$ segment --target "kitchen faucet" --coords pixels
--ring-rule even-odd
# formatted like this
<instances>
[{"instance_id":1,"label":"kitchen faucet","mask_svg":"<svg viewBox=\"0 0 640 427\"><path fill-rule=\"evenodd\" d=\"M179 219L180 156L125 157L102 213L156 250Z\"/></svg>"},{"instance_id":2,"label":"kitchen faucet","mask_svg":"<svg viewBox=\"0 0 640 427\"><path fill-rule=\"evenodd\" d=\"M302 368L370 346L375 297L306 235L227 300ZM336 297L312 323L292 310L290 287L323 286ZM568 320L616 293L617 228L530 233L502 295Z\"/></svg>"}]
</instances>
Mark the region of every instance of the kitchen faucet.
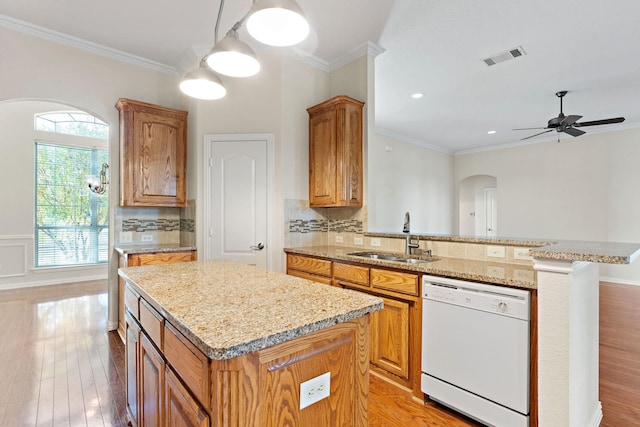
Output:
<instances>
[{"instance_id":1,"label":"kitchen faucet","mask_svg":"<svg viewBox=\"0 0 640 427\"><path fill-rule=\"evenodd\" d=\"M406 212L404 218L403 233L406 233L406 237L405 254L411 255L411 250L415 248L419 248L419 241L416 243L412 243L410 231L410 216L409 212Z\"/></svg>"}]
</instances>

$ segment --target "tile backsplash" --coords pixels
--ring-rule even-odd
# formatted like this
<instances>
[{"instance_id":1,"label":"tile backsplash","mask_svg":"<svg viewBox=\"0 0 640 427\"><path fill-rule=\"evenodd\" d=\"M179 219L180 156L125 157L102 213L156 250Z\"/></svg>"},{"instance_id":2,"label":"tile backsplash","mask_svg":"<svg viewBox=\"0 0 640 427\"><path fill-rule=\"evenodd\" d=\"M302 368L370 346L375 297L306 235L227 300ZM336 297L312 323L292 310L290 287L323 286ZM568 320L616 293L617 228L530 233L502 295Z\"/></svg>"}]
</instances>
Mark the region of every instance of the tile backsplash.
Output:
<instances>
[{"instance_id":1,"label":"tile backsplash","mask_svg":"<svg viewBox=\"0 0 640 427\"><path fill-rule=\"evenodd\" d=\"M180 244L190 246L195 246L195 200L188 200L186 208L138 207L117 207L115 214L115 244Z\"/></svg>"}]
</instances>

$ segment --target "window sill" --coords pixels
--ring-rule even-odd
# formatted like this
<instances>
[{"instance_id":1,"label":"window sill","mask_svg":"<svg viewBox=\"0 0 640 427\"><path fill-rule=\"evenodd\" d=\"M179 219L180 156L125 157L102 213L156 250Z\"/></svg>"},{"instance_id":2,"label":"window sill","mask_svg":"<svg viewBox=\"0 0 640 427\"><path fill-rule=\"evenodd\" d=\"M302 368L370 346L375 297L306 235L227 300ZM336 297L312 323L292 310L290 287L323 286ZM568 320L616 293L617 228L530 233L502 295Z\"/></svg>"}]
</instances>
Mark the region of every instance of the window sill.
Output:
<instances>
[{"instance_id":1,"label":"window sill","mask_svg":"<svg viewBox=\"0 0 640 427\"><path fill-rule=\"evenodd\" d=\"M108 263L99 263L101 264L79 265L60 266L46 267L39 267L30 269L30 271L36 274L49 273L60 271L81 271L90 269L101 268L108 269Z\"/></svg>"}]
</instances>

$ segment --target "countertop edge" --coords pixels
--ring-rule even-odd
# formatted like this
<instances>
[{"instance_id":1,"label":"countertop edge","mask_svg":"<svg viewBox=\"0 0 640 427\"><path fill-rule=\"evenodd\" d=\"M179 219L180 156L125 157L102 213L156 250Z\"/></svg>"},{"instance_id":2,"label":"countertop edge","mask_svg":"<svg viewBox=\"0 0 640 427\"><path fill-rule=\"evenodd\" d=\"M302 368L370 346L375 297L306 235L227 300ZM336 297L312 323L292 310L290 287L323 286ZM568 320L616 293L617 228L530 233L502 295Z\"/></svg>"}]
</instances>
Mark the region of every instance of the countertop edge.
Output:
<instances>
[{"instance_id":1,"label":"countertop edge","mask_svg":"<svg viewBox=\"0 0 640 427\"><path fill-rule=\"evenodd\" d=\"M226 360L240 356L244 354L263 349L342 323L353 320L383 309L383 300L377 297L372 297L377 302L360 308L342 313L308 324L293 328L289 330L263 337L237 345L233 345L225 348L212 348L177 317L166 309L141 286L137 283L121 269L118 269L118 275L124 279L131 287L193 344L208 357L213 360Z\"/></svg>"},{"instance_id":2,"label":"countertop edge","mask_svg":"<svg viewBox=\"0 0 640 427\"><path fill-rule=\"evenodd\" d=\"M172 245L161 245L118 245L114 246L114 250L121 255L137 254L156 253L183 252L195 251L198 249L194 246Z\"/></svg>"}]
</instances>

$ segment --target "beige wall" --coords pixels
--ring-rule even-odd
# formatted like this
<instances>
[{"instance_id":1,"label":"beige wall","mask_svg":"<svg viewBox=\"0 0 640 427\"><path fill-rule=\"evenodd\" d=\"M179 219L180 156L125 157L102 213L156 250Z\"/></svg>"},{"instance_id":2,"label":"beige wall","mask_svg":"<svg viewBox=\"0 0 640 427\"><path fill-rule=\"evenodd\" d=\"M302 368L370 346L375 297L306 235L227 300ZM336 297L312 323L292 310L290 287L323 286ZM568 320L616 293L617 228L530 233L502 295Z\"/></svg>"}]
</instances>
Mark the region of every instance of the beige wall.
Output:
<instances>
[{"instance_id":1,"label":"beige wall","mask_svg":"<svg viewBox=\"0 0 640 427\"><path fill-rule=\"evenodd\" d=\"M114 106L118 98L125 97L175 108L185 108L184 100L177 87L178 77L139 67L0 27L0 56L2 65L0 69L0 102L30 99L55 101L82 109L95 115L109 124L111 129L110 152L111 193L116 195L119 187L118 172L118 114ZM12 187L3 192L3 197L24 198L24 194L33 194L33 188L30 182L21 182L14 179ZM40 274L35 278L29 279L28 285L62 282L72 280L69 275L54 275ZM109 267L110 287L110 299L115 297L114 291L117 275L117 260L114 256ZM116 306L110 308L110 326L115 326L113 314ZM118 203L117 197L111 196L110 205L115 208ZM14 144L19 142L5 140L1 144ZM110 229L110 242L113 243L113 231ZM74 276L83 278L84 273L80 272ZM113 208L109 223L113 223ZM26 165L32 165L34 160L30 159ZM8 206L2 208L4 222L4 213ZM3 156L3 167L6 160Z\"/></svg>"},{"instance_id":2,"label":"beige wall","mask_svg":"<svg viewBox=\"0 0 640 427\"><path fill-rule=\"evenodd\" d=\"M500 236L628 242L640 242L640 189L640 168L636 165L640 155L640 129L630 129L565 139L559 142L548 142L486 152L455 156L455 185L468 176L485 174L495 176L498 183L498 228ZM601 278L629 283L640 284L640 261L628 266L601 266Z\"/></svg>"}]
</instances>

